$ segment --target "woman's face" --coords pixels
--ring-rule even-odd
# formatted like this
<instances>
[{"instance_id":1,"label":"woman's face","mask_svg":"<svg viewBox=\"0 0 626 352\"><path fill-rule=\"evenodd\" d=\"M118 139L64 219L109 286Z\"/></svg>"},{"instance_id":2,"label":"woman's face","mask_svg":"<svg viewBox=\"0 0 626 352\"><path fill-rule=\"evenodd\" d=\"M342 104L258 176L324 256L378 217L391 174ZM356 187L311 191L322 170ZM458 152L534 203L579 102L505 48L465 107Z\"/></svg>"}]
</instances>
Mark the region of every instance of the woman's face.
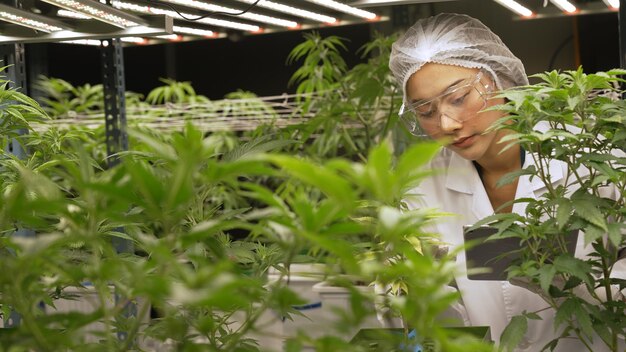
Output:
<instances>
[{"instance_id":1,"label":"woman's face","mask_svg":"<svg viewBox=\"0 0 626 352\"><path fill-rule=\"evenodd\" d=\"M494 157L502 147L496 143L499 139L497 132L484 133L488 127L504 114L499 111L480 111L487 107L504 103L503 99L493 99L490 94L495 88L495 84L489 75L478 70L456 66L433 63L427 63L409 78L406 87L407 100L415 114L421 129L431 138L444 141L447 147L466 159L471 160L479 160L484 157Z\"/></svg>"}]
</instances>

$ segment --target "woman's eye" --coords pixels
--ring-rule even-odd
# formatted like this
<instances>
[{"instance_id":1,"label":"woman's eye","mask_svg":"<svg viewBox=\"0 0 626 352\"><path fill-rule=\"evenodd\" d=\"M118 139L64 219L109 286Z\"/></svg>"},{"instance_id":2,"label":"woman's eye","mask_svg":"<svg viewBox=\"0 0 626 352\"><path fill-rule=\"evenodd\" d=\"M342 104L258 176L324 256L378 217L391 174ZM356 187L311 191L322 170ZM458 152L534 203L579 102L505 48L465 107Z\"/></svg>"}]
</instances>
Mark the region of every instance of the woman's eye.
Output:
<instances>
[{"instance_id":1,"label":"woman's eye","mask_svg":"<svg viewBox=\"0 0 626 352\"><path fill-rule=\"evenodd\" d=\"M422 119L429 119L433 117L431 116L435 115L431 112L429 112L431 113L421 114L418 116Z\"/></svg>"},{"instance_id":2,"label":"woman's eye","mask_svg":"<svg viewBox=\"0 0 626 352\"><path fill-rule=\"evenodd\" d=\"M425 110L416 109L416 113L419 118L424 118L424 119L432 117L434 114L434 110L430 109L430 110L423 109Z\"/></svg>"},{"instance_id":3,"label":"woman's eye","mask_svg":"<svg viewBox=\"0 0 626 352\"><path fill-rule=\"evenodd\" d=\"M463 104L468 96L471 92L471 89L465 89L463 88L450 94L448 97L445 101L452 106L457 106L457 107Z\"/></svg>"},{"instance_id":4,"label":"woman's eye","mask_svg":"<svg viewBox=\"0 0 626 352\"><path fill-rule=\"evenodd\" d=\"M454 106L458 106L463 104L466 98L469 94L469 92L468 92L463 93L463 94L452 97L448 100L451 105Z\"/></svg>"}]
</instances>

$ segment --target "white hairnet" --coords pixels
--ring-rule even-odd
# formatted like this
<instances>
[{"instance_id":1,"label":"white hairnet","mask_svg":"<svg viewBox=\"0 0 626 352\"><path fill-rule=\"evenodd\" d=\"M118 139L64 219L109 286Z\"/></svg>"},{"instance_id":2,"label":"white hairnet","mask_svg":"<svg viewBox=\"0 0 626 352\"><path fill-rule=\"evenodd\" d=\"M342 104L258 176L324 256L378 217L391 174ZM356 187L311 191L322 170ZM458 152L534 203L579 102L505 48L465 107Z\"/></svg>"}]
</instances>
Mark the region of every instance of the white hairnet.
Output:
<instances>
[{"instance_id":1,"label":"white hairnet","mask_svg":"<svg viewBox=\"0 0 626 352\"><path fill-rule=\"evenodd\" d=\"M398 83L402 84L403 95L406 102L406 84L409 78L425 64L430 62L460 66L470 68L480 68L490 73L494 78L497 88L504 89L514 86L529 84L522 62L516 57L511 52L497 35L481 22L467 15L445 13L419 20L399 39L393 44L389 66Z\"/></svg>"}]
</instances>

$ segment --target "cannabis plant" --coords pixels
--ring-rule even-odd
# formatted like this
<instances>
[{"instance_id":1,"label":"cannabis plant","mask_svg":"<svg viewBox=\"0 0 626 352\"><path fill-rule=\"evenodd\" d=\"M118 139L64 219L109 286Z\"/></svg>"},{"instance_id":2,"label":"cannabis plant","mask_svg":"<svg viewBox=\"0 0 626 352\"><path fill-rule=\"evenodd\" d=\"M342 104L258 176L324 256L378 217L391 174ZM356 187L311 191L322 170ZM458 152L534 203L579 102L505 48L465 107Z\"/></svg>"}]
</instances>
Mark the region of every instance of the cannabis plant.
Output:
<instances>
[{"instance_id":1,"label":"cannabis plant","mask_svg":"<svg viewBox=\"0 0 626 352\"><path fill-rule=\"evenodd\" d=\"M240 180L247 174L272 174L271 169L262 163L235 157L244 154L235 152L227 161L220 161L222 142L218 139L205 136L190 126L184 132L158 139L140 132L133 132L134 139L144 144L139 150L121 155L121 165L105 171L80 146L31 156L24 160L6 157L0 163L2 174L0 212L1 243L0 262L5 269L0 276L3 318L7 323L13 315L21 317L15 328L0 331L0 344L3 348L22 350L48 350L123 351L157 345L156 349L188 350L195 348L214 350L258 350L246 334L255 329L255 320L269 307L286 312L298 301L284 288L264 288L263 272L280 256L270 242L267 246L251 242L233 242L228 235L229 231L239 229L250 231L257 226L243 216L250 208L238 193ZM67 289L91 292L93 311L66 311L59 309L61 300L73 299ZM232 314L247 311L245 323L232 329ZM27 238L13 236L12 231L22 228L32 229L36 236ZM118 239L125 240L132 250L118 254ZM156 312L156 318L150 320L150 305ZM36 145L41 149L47 142Z\"/></svg>"},{"instance_id":2,"label":"cannabis plant","mask_svg":"<svg viewBox=\"0 0 626 352\"><path fill-rule=\"evenodd\" d=\"M623 235L626 212L626 160L624 152L626 145L626 103L621 99L624 70L616 70L587 74L579 70L560 72L554 71L535 75L540 83L502 92L508 103L499 107L508 115L500 121L496 128L513 131L500 142L512 145L516 143L531 153L532 161L528 167L503 179L500 183L506 183L521 175L529 175L533 183L538 182L546 190L540 197L519 199L515 202L526 203L526 215L500 214L487 219L485 223L495 220L501 236L513 236L520 239L522 260L509 270L510 279L537 293L556 311L555 329L562 334L545 348L554 348L561 338L576 337L592 352L595 346L604 345L614 352L621 348L626 330L625 303L620 291L626 287L623 270L623 249L626 245L626 240ZM537 312L528 312L523 316L515 317L503 335L503 345L514 347L524 335L527 319L538 319ZM585 256L574 256L565 246L572 231L580 231L580 239L585 245ZM555 162L565 166L566 172L560 178L549 165Z\"/></svg>"},{"instance_id":3,"label":"cannabis plant","mask_svg":"<svg viewBox=\"0 0 626 352\"><path fill-rule=\"evenodd\" d=\"M34 122L41 122L47 120L48 116L35 100L20 92L19 89L11 87L11 83L2 73L8 66L0 67L0 136L2 136L2 147L6 148L11 137L23 134L31 129L30 124Z\"/></svg>"},{"instance_id":4,"label":"cannabis plant","mask_svg":"<svg viewBox=\"0 0 626 352\"><path fill-rule=\"evenodd\" d=\"M298 83L297 92L304 96L301 114L313 117L306 123L286 130L293 137L307 142L305 152L309 155L315 155L321 158L337 156L341 156L357 160L365 160L369 149L383 140L395 129L397 118L396 111L399 107L397 90L392 82L388 64L388 60L393 37L378 36L359 50L365 62L350 69L341 55L345 47L343 39L333 36L323 38L316 32L305 35L305 41L293 49L288 58L290 63L303 59L303 64L293 75L290 83Z\"/></svg>"},{"instance_id":5,"label":"cannabis plant","mask_svg":"<svg viewBox=\"0 0 626 352\"><path fill-rule=\"evenodd\" d=\"M153 89L147 94L146 101L150 104L181 103L207 103L209 102L208 98L197 94L193 88L190 82L180 82L170 79L164 78L160 78L160 81L165 85Z\"/></svg>"},{"instance_id":6,"label":"cannabis plant","mask_svg":"<svg viewBox=\"0 0 626 352\"><path fill-rule=\"evenodd\" d=\"M54 118L74 118L79 115L103 113L104 105L104 94L102 84L98 84L92 85L88 83L81 86L76 86L60 78L48 77L42 75L38 77L35 86L41 95L39 103L42 104L47 113ZM143 107L142 95L137 93L125 91L126 107L132 109L138 109Z\"/></svg>"},{"instance_id":7,"label":"cannabis plant","mask_svg":"<svg viewBox=\"0 0 626 352\"><path fill-rule=\"evenodd\" d=\"M264 219L259 219L265 230L260 236L271 238L282 246L292 260L303 247L326 255L324 259L338 269L328 278L350 290L350 310L341 312L332 332L309 342L319 351L358 351L358 347L349 345L346 340L336 338L338 333L357 327L367 317L376 313L373 309L378 300L359 291L356 286L373 284L402 286L402 294L393 296L384 304L404 318L407 337L409 328L418 331L420 343L430 339L432 351L490 351L491 347L465 335L456 335L442 328L436 317L458 299L458 294L447 292L445 288L454 277L453 257L435 258L432 244L437 236L423 230L437 214L429 209L400 211L400 202L405 193L429 175L419 168L437 152L439 146L434 143L417 144L396 159L387 142L371 149L366 162L355 162L342 158L336 158L320 163L308 159L284 155L270 154L263 157L279 167L285 178L286 185L277 195L254 184L246 185L263 204ZM297 351L302 340L290 340L288 346ZM282 240L277 228L292 235Z\"/></svg>"}]
</instances>

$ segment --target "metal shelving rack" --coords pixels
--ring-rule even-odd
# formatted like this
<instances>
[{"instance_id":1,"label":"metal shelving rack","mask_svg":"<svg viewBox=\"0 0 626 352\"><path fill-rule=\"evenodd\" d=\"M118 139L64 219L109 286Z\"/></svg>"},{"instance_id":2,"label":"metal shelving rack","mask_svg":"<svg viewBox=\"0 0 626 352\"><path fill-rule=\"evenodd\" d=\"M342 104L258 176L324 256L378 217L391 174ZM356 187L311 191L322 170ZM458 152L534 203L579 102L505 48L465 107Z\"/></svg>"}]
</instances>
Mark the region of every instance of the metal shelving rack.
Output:
<instances>
[{"instance_id":1,"label":"metal shelving rack","mask_svg":"<svg viewBox=\"0 0 626 352\"><path fill-rule=\"evenodd\" d=\"M124 71L123 55L121 42L119 38L108 38L101 41L101 63L103 87L105 99L104 103L105 111L106 137L108 167L114 167L118 162L115 154L128 149L126 126ZM12 87L26 91L28 86L24 43L0 44L0 58L4 66L8 66L5 71L6 76L12 83ZM131 241L116 238L113 243L118 253L128 253L134 250ZM19 326L22 318L13 310L9 317L4 318L4 328ZM173 21L165 16L161 20L164 28L151 28L150 31L157 33L171 33ZM26 152L15 140L9 144L8 152L20 157L26 157ZM19 229L12 235L17 236L35 236L35 232L29 229ZM136 315L136 308L135 304L129 304L122 314L131 315ZM12 0L16 8L22 8L21 0ZM127 334L123 332L118 332L118 339L123 340ZM102 36L102 34L87 34L97 36ZM29 131L20 131L24 134ZM117 294L115 299L120 299Z\"/></svg>"}]
</instances>

